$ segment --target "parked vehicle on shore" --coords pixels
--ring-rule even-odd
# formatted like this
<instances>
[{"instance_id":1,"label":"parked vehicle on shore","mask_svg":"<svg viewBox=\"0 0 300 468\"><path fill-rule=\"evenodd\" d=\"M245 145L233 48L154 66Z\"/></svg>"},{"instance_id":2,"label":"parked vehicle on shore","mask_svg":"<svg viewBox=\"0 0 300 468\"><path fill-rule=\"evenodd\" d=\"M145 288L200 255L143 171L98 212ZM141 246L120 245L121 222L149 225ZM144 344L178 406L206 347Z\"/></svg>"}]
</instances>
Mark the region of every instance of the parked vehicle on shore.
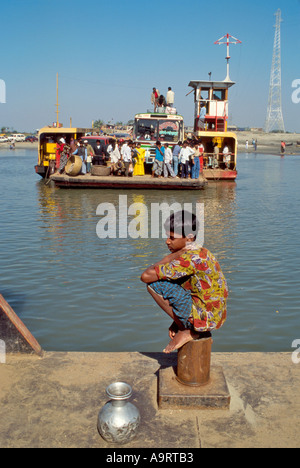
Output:
<instances>
[{"instance_id":1,"label":"parked vehicle on shore","mask_svg":"<svg viewBox=\"0 0 300 468\"><path fill-rule=\"evenodd\" d=\"M8 136L8 140L11 142L24 142L25 140L25 135L23 134L13 134Z\"/></svg>"},{"instance_id":2,"label":"parked vehicle on shore","mask_svg":"<svg viewBox=\"0 0 300 468\"><path fill-rule=\"evenodd\" d=\"M7 137L1 136L0 137L0 143L4 143L8 142L8 141Z\"/></svg>"},{"instance_id":3,"label":"parked vehicle on shore","mask_svg":"<svg viewBox=\"0 0 300 468\"><path fill-rule=\"evenodd\" d=\"M25 137L25 142L33 142L38 141L38 138L34 135L29 135Z\"/></svg>"}]
</instances>

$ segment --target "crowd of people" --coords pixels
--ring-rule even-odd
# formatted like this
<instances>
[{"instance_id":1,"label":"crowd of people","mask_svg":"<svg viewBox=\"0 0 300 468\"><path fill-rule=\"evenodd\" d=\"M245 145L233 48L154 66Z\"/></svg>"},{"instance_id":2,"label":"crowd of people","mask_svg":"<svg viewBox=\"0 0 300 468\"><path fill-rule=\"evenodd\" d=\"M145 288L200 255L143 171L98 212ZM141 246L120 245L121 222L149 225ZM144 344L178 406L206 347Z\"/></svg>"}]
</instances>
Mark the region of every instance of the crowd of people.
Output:
<instances>
[{"instance_id":1,"label":"crowd of people","mask_svg":"<svg viewBox=\"0 0 300 468\"><path fill-rule=\"evenodd\" d=\"M154 163L152 169L152 177L178 177L185 178L198 179L203 172L204 167L210 168L214 169L220 167L220 156L226 169L230 169L231 158L231 154L227 145L224 146L222 155L220 154L220 150L217 143L214 144L214 152L206 154L204 146L200 140L192 139L188 139L183 142L179 142L171 149L167 143L162 144L158 140L156 143L156 154Z\"/></svg>"},{"instance_id":2,"label":"crowd of people","mask_svg":"<svg viewBox=\"0 0 300 468\"><path fill-rule=\"evenodd\" d=\"M84 175L92 172L92 166L110 166L112 175L122 175L126 176L135 175L145 175L144 163L145 159L145 151L139 143L134 143L131 141L122 140L118 141L113 138L109 139L109 146L105 145L101 139L97 140L94 147L86 140L82 139L78 141L71 138L69 146L66 142L65 138L61 138L57 141L56 148L56 169L58 173L62 174L69 158L74 155L81 157L82 161L81 174Z\"/></svg>"},{"instance_id":3,"label":"crowd of people","mask_svg":"<svg viewBox=\"0 0 300 468\"><path fill-rule=\"evenodd\" d=\"M130 140L118 140L111 138L107 147L100 138L94 147L86 140L82 139L78 142L72 138L68 146L63 137L57 142L56 155L56 169L59 173L63 173L67 162L71 155L76 155L82 158L82 163L81 174L92 173L92 166L109 166L111 175L118 175L127 177L132 176L141 176L145 175L145 157L146 149L141 147L141 143ZM217 143L214 144L213 153L205 153L205 148L201 141L196 139L188 139L182 142L180 140L175 146L157 141L155 147L155 158L151 170L151 176L161 178L185 178L198 179L203 172L203 168L219 168L221 160L224 164L225 169L230 169L231 154L226 143L220 154L220 149Z\"/></svg>"}]
</instances>

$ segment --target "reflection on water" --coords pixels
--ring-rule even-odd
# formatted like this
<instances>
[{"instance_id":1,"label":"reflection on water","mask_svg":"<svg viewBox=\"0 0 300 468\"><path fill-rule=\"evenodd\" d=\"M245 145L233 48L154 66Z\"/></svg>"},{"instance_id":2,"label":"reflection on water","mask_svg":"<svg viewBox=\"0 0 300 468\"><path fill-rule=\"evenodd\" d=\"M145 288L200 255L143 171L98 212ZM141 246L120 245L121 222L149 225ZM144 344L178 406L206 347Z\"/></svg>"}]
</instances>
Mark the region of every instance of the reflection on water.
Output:
<instances>
[{"instance_id":1,"label":"reflection on water","mask_svg":"<svg viewBox=\"0 0 300 468\"><path fill-rule=\"evenodd\" d=\"M169 320L151 300L139 278L142 271L167 253L165 239L137 238L98 238L96 231L100 216L96 214L99 203L112 203L119 222L119 194L127 195L127 205L140 206L148 220L150 233L151 203L204 203L205 217L205 246L216 255L228 281L230 291L228 319L223 328L214 334L214 351L288 351L299 327L298 311L299 301L299 205L298 176L300 157L281 158L259 155L241 155L239 163L239 177L237 182L211 182L206 191L166 191L59 190L39 179L33 172L35 154L7 155L0 153L1 232L0 237L1 291L46 350L122 351L126 350L159 351L166 345ZM128 213L128 223L134 218Z\"/></svg>"}]
</instances>

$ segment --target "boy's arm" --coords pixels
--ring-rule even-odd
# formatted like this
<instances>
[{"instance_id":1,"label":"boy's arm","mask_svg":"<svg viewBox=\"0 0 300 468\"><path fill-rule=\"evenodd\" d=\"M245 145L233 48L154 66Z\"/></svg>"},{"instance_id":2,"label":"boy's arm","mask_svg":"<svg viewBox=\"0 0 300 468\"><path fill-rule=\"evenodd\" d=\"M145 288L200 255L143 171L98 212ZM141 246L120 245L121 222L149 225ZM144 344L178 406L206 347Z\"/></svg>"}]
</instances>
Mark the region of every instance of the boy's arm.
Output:
<instances>
[{"instance_id":1,"label":"boy's arm","mask_svg":"<svg viewBox=\"0 0 300 468\"><path fill-rule=\"evenodd\" d=\"M180 251L175 252L168 255L158 262L153 265L149 267L142 273L141 277L141 281L148 284L159 280L155 267L169 263L178 258L186 251L185 249L181 249Z\"/></svg>"}]
</instances>

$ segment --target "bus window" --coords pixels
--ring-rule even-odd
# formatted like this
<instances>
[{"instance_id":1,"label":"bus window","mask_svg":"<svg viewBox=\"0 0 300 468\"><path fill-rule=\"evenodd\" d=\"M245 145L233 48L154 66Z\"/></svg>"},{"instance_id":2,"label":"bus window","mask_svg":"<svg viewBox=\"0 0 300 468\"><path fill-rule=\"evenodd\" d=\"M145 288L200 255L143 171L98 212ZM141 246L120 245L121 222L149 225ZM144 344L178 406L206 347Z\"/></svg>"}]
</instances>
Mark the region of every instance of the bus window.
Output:
<instances>
[{"instance_id":1,"label":"bus window","mask_svg":"<svg viewBox=\"0 0 300 468\"><path fill-rule=\"evenodd\" d=\"M135 138L138 140L156 140L158 135L157 134L157 121L148 119L138 119L135 123Z\"/></svg>"},{"instance_id":2,"label":"bus window","mask_svg":"<svg viewBox=\"0 0 300 468\"><path fill-rule=\"evenodd\" d=\"M178 121L164 120L166 121L160 121L159 124L159 140L161 140L167 142L178 142L179 138L179 131L180 127Z\"/></svg>"}]
</instances>

